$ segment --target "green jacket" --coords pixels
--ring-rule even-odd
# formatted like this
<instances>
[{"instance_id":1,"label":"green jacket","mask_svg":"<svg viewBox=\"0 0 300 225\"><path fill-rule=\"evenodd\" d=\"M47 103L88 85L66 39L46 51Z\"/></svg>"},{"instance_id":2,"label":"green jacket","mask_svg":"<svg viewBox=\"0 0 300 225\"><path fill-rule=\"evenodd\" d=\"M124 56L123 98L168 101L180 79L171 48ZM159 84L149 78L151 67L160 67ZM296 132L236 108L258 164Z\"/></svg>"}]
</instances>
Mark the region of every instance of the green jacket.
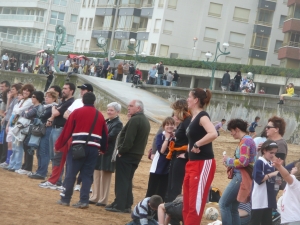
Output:
<instances>
[{"instance_id":1,"label":"green jacket","mask_svg":"<svg viewBox=\"0 0 300 225\"><path fill-rule=\"evenodd\" d=\"M128 154L129 155L136 158L141 158L144 153L145 148L147 143L148 137L150 130L150 124L144 113L135 113L130 119L125 126L121 131L118 144L118 150L120 155Z\"/></svg>"}]
</instances>

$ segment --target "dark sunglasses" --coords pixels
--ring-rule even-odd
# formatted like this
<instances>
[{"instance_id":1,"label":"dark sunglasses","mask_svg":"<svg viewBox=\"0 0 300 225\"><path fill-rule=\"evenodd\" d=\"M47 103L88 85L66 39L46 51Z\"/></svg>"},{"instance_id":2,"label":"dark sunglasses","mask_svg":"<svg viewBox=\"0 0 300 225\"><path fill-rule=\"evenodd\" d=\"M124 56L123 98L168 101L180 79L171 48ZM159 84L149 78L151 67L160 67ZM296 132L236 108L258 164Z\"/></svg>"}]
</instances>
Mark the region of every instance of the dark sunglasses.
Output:
<instances>
[{"instance_id":1,"label":"dark sunglasses","mask_svg":"<svg viewBox=\"0 0 300 225\"><path fill-rule=\"evenodd\" d=\"M266 129L276 128L274 126L266 126Z\"/></svg>"},{"instance_id":2,"label":"dark sunglasses","mask_svg":"<svg viewBox=\"0 0 300 225\"><path fill-rule=\"evenodd\" d=\"M32 98L36 98L36 96L32 96Z\"/></svg>"}]
</instances>

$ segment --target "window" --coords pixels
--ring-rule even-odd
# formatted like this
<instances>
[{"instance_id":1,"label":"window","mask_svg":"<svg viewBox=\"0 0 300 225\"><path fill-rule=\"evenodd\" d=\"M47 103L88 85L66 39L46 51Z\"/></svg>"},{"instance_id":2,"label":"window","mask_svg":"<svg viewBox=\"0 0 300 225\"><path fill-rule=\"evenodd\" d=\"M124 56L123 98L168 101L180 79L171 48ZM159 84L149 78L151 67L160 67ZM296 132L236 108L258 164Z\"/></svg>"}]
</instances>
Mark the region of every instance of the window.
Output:
<instances>
[{"instance_id":1,"label":"window","mask_svg":"<svg viewBox=\"0 0 300 225\"><path fill-rule=\"evenodd\" d=\"M88 51L89 47L90 40L89 42L89 40L85 40L85 49L83 50Z\"/></svg>"},{"instance_id":2,"label":"window","mask_svg":"<svg viewBox=\"0 0 300 225\"><path fill-rule=\"evenodd\" d=\"M264 66L265 64L265 60L262 60L253 58L249 58L249 64L252 65Z\"/></svg>"},{"instance_id":3,"label":"window","mask_svg":"<svg viewBox=\"0 0 300 225\"><path fill-rule=\"evenodd\" d=\"M151 44L150 55L155 55L156 49L156 47L157 45L153 43Z\"/></svg>"},{"instance_id":4,"label":"window","mask_svg":"<svg viewBox=\"0 0 300 225\"><path fill-rule=\"evenodd\" d=\"M286 20L287 16L283 15L281 15L279 24L279 28L282 28L285 20Z\"/></svg>"},{"instance_id":5,"label":"window","mask_svg":"<svg viewBox=\"0 0 300 225\"><path fill-rule=\"evenodd\" d=\"M67 43L72 43L73 45L74 41L74 35L67 35Z\"/></svg>"},{"instance_id":6,"label":"window","mask_svg":"<svg viewBox=\"0 0 300 225\"><path fill-rule=\"evenodd\" d=\"M82 29L83 23L83 19L85 18L80 18L79 27L79 29Z\"/></svg>"},{"instance_id":7,"label":"window","mask_svg":"<svg viewBox=\"0 0 300 225\"><path fill-rule=\"evenodd\" d=\"M298 47L300 47L300 34L298 33L293 33L295 32L291 33L290 32L289 46Z\"/></svg>"},{"instance_id":8,"label":"window","mask_svg":"<svg viewBox=\"0 0 300 225\"><path fill-rule=\"evenodd\" d=\"M274 52L278 52L279 48L282 47L283 41L279 40L276 40L274 51Z\"/></svg>"},{"instance_id":9,"label":"window","mask_svg":"<svg viewBox=\"0 0 300 225\"><path fill-rule=\"evenodd\" d=\"M249 21L250 9L241 8L237 7L235 7L233 18L233 20L238 21L244 22L248 22Z\"/></svg>"},{"instance_id":10,"label":"window","mask_svg":"<svg viewBox=\"0 0 300 225\"><path fill-rule=\"evenodd\" d=\"M161 19L156 19L155 24L154 33L159 33L161 25Z\"/></svg>"},{"instance_id":11,"label":"window","mask_svg":"<svg viewBox=\"0 0 300 225\"><path fill-rule=\"evenodd\" d=\"M60 12L55 11L51 11L51 13L50 24L57 25L63 25L64 18L65 14Z\"/></svg>"},{"instance_id":12,"label":"window","mask_svg":"<svg viewBox=\"0 0 300 225\"><path fill-rule=\"evenodd\" d=\"M214 3L211 2L209 8L208 15L217 17L221 17L222 7L224 5L220 4Z\"/></svg>"},{"instance_id":13,"label":"window","mask_svg":"<svg viewBox=\"0 0 300 225\"><path fill-rule=\"evenodd\" d=\"M78 16L76 15L71 14L71 17L70 22L75 22L76 24Z\"/></svg>"},{"instance_id":14,"label":"window","mask_svg":"<svg viewBox=\"0 0 300 225\"><path fill-rule=\"evenodd\" d=\"M93 18L89 18L88 21L88 29L91 29L92 28Z\"/></svg>"},{"instance_id":15,"label":"window","mask_svg":"<svg viewBox=\"0 0 300 225\"><path fill-rule=\"evenodd\" d=\"M272 26L273 15L273 11L266 10L262 9L260 9L258 13L257 23L269 26Z\"/></svg>"},{"instance_id":16,"label":"window","mask_svg":"<svg viewBox=\"0 0 300 225\"><path fill-rule=\"evenodd\" d=\"M46 45L47 44L53 45L54 37L55 37L55 33L51 31L47 31L46 41Z\"/></svg>"},{"instance_id":17,"label":"window","mask_svg":"<svg viewBox=\"0 0 300 225\"><path fill-rule=\"evenodd\" d=\"M177 0L169 0L168 4L168 8L175 9L177 8Z\"/></svg>"},{"instance_id":18,"label":"window","mask_svg":"<svg viewBox=\"0 0 300 225\"><path fill-rule=\"evenodd\" d=\"M137 31L139 27L140 21L140 17L130 16L120 16L119 19L117 28L126 31Z\"/></svg>"},{"instance_id":19,"label":"window","mask_svg":"<svg viewBox=\"0 0 300 225\"><path fill-rule=\"evenodd\" d=\"M230 32L229 41L230 46L243 47L245 43L245 39L246 35L244 34L232 32Z\"/></svg>"},{"instance_id":20,"label":"window","mask_svg":"<svg viewBox=\"0 0 300 225\"><path fill-rule=\"evenodd\" d=\"M148 18L144 18L142 17L140 18L140 22L139 26L138 31L146 31L147 30L148 22Z\"/></svg>"},{"instance_id":21,"label":"window","mask_svg":"<svg viewBox=\"0 0 300 225\"><path fill-rule=\"evenodd\" d=\"M254 38L252 48L261 50L266 51L268 48L269 37L261 36L263 35L256 35L252 38Z\"/></svg>"},{"instance_id":22,"label":"window","mask_svg":"<svg viewBox=\"0 0 300 225\"><path fill-rule=\"evenodd\" d=\"M164 6L164 0L159 0L158 3L158 8L163 8Z\"/></svg>"},{"instance_id":23,"label":"window","mask_svg":"<svg viewBox=\"0 0 300 225\"><path fill-rule=\"evenodd\" d=\"M207 27L205 28L204 41L215 42L216 42L216 38L218 34L218 30L213 28L209 28Z\"/></svg>"},{"instance_id":24,"label":"window","mask_svg":"<svg viewBox=\"0 0 300 225\"><path fill-rule=\"evenodd\" d=\"M108 30L112 27L111 26L113 20L113 16L105 16L104 19L103 26L103 30Z\"/></svg>"},{"instance_id":25,"label":"window","mask_svg":"<svg viewBox=\"0 0 300 225\"><path fill-rule=\"evenodd\" d=\"M168 56L169 46L165 45L161 45L160 47L160 51L159 55L163 57L167 57Z\"/></svg>"},{"instance_id":26,"label":"window","mask_svg":"<svg viewBox=\"0 0 300 225\"><path fill-rule=\"evenodd\" d=\"M66 6L67 4L67 0L53 0L53 4L62 6Z\"/></svg>"},{"instance_id":27,"label":"window","mask_svg":"<svg viewBox=\"0 0 300 225\"><path fill-rule=\"evenodd\" d=\"M228 63L240 64L241 60L240 58L236 58L227 56L226 55L225 62Z\"/></svg>"},{"instance_id":28,"label":"window","mask_svg":"<svg viewBox=\"0 0 300 225\"><path fill-rule=\"evenodd\" d=\"M173 27L174 21L166 20L165 21L163 33L166 34L172 34Z\"/></svg>"}]
</instances>

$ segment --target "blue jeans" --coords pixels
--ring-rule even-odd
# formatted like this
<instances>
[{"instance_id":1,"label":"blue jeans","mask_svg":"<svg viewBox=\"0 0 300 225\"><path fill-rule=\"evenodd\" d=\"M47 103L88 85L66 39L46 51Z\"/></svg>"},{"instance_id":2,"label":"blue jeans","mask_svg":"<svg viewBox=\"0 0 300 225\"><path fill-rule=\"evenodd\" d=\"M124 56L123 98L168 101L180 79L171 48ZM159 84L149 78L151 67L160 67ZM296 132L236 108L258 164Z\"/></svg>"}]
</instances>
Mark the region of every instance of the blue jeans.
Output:
<instances>
[{"instance_id":1,"label":"blue jeans","mask_svg":"<svg viewBox=\"0 0 300 225\"><path fill-rule=\"evenodd\" d=\"M157 81L157 85L161 85L161 79L163 75L164 74L158 74Z\"/></svg>"},{"instance_id":2,"label":"blue jeans","mask_svg":"<svg viewBox=\"0 0 300 225\"><path fill-rule=\"evenodd\" d=\"M48 172L48 167L50 160L49 142L49 138L52 130L52 127L48 127L46 128L46 132L45 134L41 139L39 147L37 151L38 164L38 168L36 172L36 174L40 175L41 176L46 177Z\"/></svg>"},{"instance_id":3,"label":"blue jeans","mask_svg":"<svg viewBox=\"0 0 300 225\"><path fill-rule=\"evenodd\" d=\"M251 215L248 215L248 216L240 218L240 225L249 225L249 224L251 220Z\"/></svg>"},{"instance_id":4,"label":"blue jeans","mask_svg":"<svg viewBox=\"0 0 300 225\"><path fill-rule=\"evenodd\" d=\"M163 86L167 86L167 81L166 80L162 80L163 84Z\"/></svg>"},{"instance_id":5,"label":"blue jeans","mask_svg":"<svg viewBox=\"0 0 300 225\"><path fill-rule=\"evenodd\" d=\"M81 159L74 160L72 156L72 148L69 149L67 156L67 167L66 176L64 182L65 191L63 192L64 196L61 197L61 201L69 203L72 197L74 185L76 180L76 177L79 172L82 180L82 185L80 191L80 202L85 203L89 203L89 194L91 186L93 182L93 175L98 156L98 148L94 146L85 146L85 157Z\"/></svg>"},{"instance_id":6,"label":"blue jeans","mask_svg":"<svg viewBox=\"0 0 300 225\"><path fill-rule=\"evenodd\" d=\"M172 81L172 86L176 87L177 85L177 81Z\"/></svg>"},{"instance_id":7,"label":"blue jeans","mask_svg":"<svg viewBox=\"0 0 300 225\"><path fill-rule=\"evenodd\" d=\"M127 225L141 225L140 221L138 220L140 219L134 219L134 220L126 224ZM152 219L148 219L148 223L146 224L151 225L158 225L158 222L156 220Z\"/></svg>"},{"instance_id":8,"label":"blue jeans","mask_svg":"<svg viewBox=\"0 0 300 225\"><path fill-rule=\"evenodd\" d=\"M10 161L8 168L11 169L18 170L20 169L22 165L22 161L24 152L23 146L23 142L18 142L18 144L15 143L15 139L13 136L12 147L12 152L13 152L11 156Z\"/></svg>"},{"instance_id":9,"label":"blue jeans","mask_svg":"<svg viewBox=\"0 0 300 225\"><path fill-rule=\"evenodd\" d=\"M226 188L223 194L220 199L219 203L220 211L222 219L222 225L227 225L240 224L240 219L238 210L239 202L237 201L237 197L242 179L241 175L239 172L235 172L233 178Z\"/></svg>"},{"instance_id":10,"label":"blue jeans","mask_svg":"<svg viewBox=\"0 0 300 225\"><path fill-rule=\"evenodd\" d=\"M68 72L68 70L69 66L65 66L64 68L64 72Z\"/></svg>"},{"instance_id":11,"label":"blue jeans","mask_svg":"<svg viewBox=\"0 0 300 225\"><path fill-rule=\"evenodd\" d=\"M56 141L60 135L62 131L63 127L59 128L55 128L53 127L50 134L49 141L49 151L50 159L53 160L54 154L54 146Z\"/></svg>"}]
</instances>

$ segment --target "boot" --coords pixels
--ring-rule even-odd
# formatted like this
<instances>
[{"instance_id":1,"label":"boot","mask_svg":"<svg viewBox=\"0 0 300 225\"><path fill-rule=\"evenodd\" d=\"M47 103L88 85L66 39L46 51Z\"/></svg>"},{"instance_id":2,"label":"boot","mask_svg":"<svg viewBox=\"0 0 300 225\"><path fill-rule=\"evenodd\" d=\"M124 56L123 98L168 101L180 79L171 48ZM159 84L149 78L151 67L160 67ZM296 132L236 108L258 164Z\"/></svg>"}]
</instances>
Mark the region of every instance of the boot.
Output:
<instances>
[{"instance_id":1,"label":"boot","mask_svg":"<svg viewBox=\"0 0 300 225\"><path fill-rule=\"evenodd\" d=\"M276 104L284 104L283 100L281 100Z\"/></svg>"}]
</instances>

